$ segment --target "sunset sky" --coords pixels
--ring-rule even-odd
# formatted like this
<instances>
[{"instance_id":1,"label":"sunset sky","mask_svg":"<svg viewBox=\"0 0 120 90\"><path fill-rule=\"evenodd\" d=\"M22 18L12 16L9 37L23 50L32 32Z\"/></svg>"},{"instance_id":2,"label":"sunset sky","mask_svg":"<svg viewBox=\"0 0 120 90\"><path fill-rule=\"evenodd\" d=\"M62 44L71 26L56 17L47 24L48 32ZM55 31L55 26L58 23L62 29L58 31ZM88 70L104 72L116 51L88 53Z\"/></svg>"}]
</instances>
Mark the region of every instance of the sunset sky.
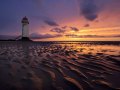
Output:
<instances>
[{"instance_id":1,"label":"sunset sky","mask_svg":"<svg viewBox=\"0 0 120 90\"><path fill-rule=\"evenodd\" d=\"M87 41L91 40L94 41L106 40L113 41L111 40L120 41L120 0L0 0L0 37L4 36L17 36L21 35L22 29L21 21L24 16L27 16L29 20L30 24L29 25L30 33L30 37L33 39L38 40L42 40L47 41L45 40L58 41L68 40Z\"/></svg>"}]
</instances>

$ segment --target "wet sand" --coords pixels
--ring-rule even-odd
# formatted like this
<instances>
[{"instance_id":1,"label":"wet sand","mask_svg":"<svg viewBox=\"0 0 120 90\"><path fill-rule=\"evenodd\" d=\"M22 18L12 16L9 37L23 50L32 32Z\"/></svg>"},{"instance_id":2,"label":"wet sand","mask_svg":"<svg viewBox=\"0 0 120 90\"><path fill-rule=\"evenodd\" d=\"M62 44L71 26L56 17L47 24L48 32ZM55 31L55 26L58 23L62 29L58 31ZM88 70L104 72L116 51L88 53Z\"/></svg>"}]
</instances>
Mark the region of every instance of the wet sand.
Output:
<instances>
[{"instance_id":1,"label":"wet sand","mask_svg":"<svg viewBox=\"0 0 120 90\"><path fill-rule=\"evenodd\" d=\"M56 43L34 42L0 42L0 90L120 90L120 43L119 41L116 45L112 42L106 43L102 42L63 42Z\"/></svg>"}]
</instances>

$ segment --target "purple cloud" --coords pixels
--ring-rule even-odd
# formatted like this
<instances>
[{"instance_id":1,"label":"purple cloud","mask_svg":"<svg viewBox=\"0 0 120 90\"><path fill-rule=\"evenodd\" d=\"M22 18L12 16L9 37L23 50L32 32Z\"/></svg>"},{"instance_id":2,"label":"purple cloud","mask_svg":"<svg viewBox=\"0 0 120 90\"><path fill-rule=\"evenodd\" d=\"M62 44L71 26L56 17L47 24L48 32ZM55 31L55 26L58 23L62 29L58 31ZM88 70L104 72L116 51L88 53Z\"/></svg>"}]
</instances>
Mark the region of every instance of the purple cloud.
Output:
<instances>
[{"instance_id":1,"label":"purple cloud","mask_svg":"<svg viewBox=\"0 0 120 90\"><path fill-rule=\"evenodd\" d=\"M89 24L85 24L84 27L89 27L90 25Z\"/></svg>"},{"instance_id":2,"label":"purple cloud","mask_svg":"<svg viewBox=\"0 0 120 90\"><path fill-rule=\"evenodd\" d=\"M59 26L55 21L51 20L44 20L44 22L50 26Z\"/></svg>"},{"instance_id":3,"label":"purple cloud","mask_svg":"<svg viewBox=\"0 0 120 90\"><path fill-rule=\"evenodd\" d=\"M49 31L59 33L64 33L66 30L59 28L54 28Z\"/></svg>"},{"instance_id":4,"label":"purple cloud","mask_svg":"<svg viewBox=\"0 0 120 90\"><path fill-rule=\"evenodd\" d=\"M80 31L79 30L78 28L74 27L70 27L71 29L72 30L76 32Z\"/></svg>"},{"instance_id":5,"label":"purple cloud","mask_svg":"<svg viewBox=\"0 0 120 90\"><path fill-rule=\"evenodd\" d=\"M83 0L80 4L80 9L82 14L87 20L91 21L95 20L98 16L98 12L99 10L97 6L94 1L95 0Z\"/></svg>"},{"instance_id":6,"label":"purple cloud","mask_svg":"<svg viewBox=\"0 0 120 90\"><path fill-rule=\"evenodd\" d=\"M104 36L102 35L80 35L72 34L69 34L65 35L66 37L75 38L107 38L120 37L120 35L107 35L109 36L105 35Z\"/></svg>"},{"instance_id":7,"label":"purple cloud","mask_svg":"<svg viewBox=\"0 0 120 90\"><path fill-rule=\"evenodd\" d=\"M67 27L68 26L63 26L62 29L66 29Z\"/></svg>"}]
</instances>

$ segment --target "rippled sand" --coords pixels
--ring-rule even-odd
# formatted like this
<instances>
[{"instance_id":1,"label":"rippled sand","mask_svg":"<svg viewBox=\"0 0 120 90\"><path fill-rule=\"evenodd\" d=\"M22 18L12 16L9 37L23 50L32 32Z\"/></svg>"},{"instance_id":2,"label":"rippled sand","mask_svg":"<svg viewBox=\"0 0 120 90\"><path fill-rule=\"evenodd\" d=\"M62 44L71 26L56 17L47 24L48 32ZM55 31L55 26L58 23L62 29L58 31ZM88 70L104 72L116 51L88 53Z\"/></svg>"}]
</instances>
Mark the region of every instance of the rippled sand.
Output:
<instances>
[{"instance_id":1,"label":"rippled sand","mask_svg":"<svg viewBox=\"0 0 120 90\"><path fill-rule=\"evenodd\" d=\"M67 43L69 42L63 43L49 43L31 42L33 43L27 42L0 42L0 90L120 90L120 43L114 45L109 43L108 44L103 42L104 44L97 43L93 42L79 43Z\"/></svg>"}]
</instances>

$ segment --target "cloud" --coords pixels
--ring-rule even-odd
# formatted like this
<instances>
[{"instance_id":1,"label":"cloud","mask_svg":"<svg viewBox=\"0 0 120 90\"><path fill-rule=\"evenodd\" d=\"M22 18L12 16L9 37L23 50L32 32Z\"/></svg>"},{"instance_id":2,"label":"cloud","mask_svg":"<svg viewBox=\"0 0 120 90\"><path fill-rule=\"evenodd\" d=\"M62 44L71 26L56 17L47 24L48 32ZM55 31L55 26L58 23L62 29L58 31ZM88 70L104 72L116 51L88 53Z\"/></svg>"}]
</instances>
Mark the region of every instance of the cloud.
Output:
<instances>
[{"instance_id":1,"label":"cloud","mask_svg":"<svg viewBox=\"0 0 120 90\"><path fill-rule=\"evenodd\" d=\"M66 30L59 28L54 28L49 31L59 33L64 33Z\"/></svg>"},{"instance_id":2,"label":"cloud","mask_svg":"<svg viewBox=\"0 0 120 90\"><path fill-rule=\"evenodd\" d=\"M67 29L67 26L63 26L62 29Z\"/></svg>"},{"instance_id":3,"label":"cloud","mask_svg":"<svg viewBox=\"0 0 120 90\"><path fill-rule=\"evenodd\" d=\"M72 34L68 34L64 36L72 38L78 38L78 35Z\"/></svg>"},{"instance_id":4,"label":"cloud","mask_svg":"<svg viewBox=\"0 0 120 90\"><path fill-rule=\"evenodd\" d=\"M84 27L89 27L90 25L89 24L85 24Z\"/></svg>"},{"instance_id":5,"label":"cloud","mask_svg":"<svg viewBox=\"0 0 120 90\"><path fill-rule=\"evenodd\" d=\"M55 35L49 34L43 34L33 33L29 36L33 39L43 39L50 38L54 38L61 37L63 35L57 34L53 34Z\"/></svg>"},{"instance_id":6,"label":"cloud","mask_svg":"<svg viewBox=\"0 0 120 90\"><path fill-rule=\"evenodd\" d=\"M61 33L65 33L67 31L71 30L77 32L79 31L79 29L75 27L63 26L65 27L57 28L59 27L51 29L50 31L52 32Z\"/></svg>"},{"instance_id":7,"label":"cloud","mask_svg":"<svg viewBox=\"0 0 120 90\"><path fill-rule=\"evenodd\" d=\"M46 18L44 21L47 25L52 26L59 26L55 21L49 18Z\"/></svg>"},{"instance_id":8,"label":"cloud","mask_svg":"<svg viewBox=\"0 0 120 90\"><path fill-rule=\"evenodd\" d=\"M87 20L91 21L95 20L98 16L98 12L99 10L97 6L94 1L95 0L82 0L82 2L80 4L80 9L82 14Z\"/></svg>"},{"instance_id":9,"label":"cloud","mask_svg":"<svg viewBox=\"0 0 120 90\"><path fill-rule=\"evenodd\" d=\"M120 37L120 35L103 35L105 36L101 35L80 35L72 34L69 34L65 35L66 37L75 38L109 38Z\"/></svg>"},{"instance_id":10,"label":"cloud","mask_svg":"<svg viewBox=\"0 0 120 90\"><path fill-rule=\"evenodd\" d=\"M113 35L113 37L120 37L120 35Z\"/></svg>"},{"instance_id":11,"label":"cloud","mask_svg":"<svg viewBox=\"0 0 120 90\"><path fill-rule=\"evenodd\" d=\"M71 29L72 30L76 32L80 31L79 30L78 28L74 27L70 27Z\"/></svg>"},{"instance_id":12,"label":"cloud","mask_svg":"<svg viewBox=\"0 0 120 90\"><path fill-rule=\"evenodd\" d=\"M31 16L35 19L41 21L50 26L59 26L59 25L55 20L48 16L44 15L33 15L35 16Z\"/></svg>"}]
</instances>

